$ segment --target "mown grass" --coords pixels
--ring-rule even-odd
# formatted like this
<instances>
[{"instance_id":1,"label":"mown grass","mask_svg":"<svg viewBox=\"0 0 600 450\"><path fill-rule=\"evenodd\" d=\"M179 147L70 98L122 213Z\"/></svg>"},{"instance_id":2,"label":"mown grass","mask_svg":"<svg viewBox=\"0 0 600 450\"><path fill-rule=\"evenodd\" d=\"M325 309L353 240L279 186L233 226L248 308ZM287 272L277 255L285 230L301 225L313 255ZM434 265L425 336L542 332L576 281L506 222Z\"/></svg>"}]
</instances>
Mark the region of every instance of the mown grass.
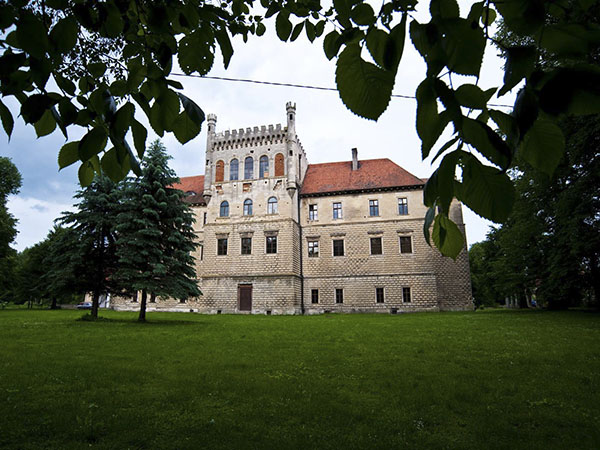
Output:
<instances>
[{"instance_id":1,"label":"mown grass","mask_svg":"<svg viewBox=\"0 0 600 450\"><path fill-rule=\"evenodd\" d=\"M497 448L600 449L600 314L579 312L494 312L387 315L329 315L316 317L214 316L174 313L150 313L148 324L135 323L135 313L100 312L107 320L92 322L77 321L83 312L2 310L0 314L0 447L20 449L139 448L183 449L188 448L303 448L335 449L364 448L493 449Z\"/></svg>"}]
</instances>

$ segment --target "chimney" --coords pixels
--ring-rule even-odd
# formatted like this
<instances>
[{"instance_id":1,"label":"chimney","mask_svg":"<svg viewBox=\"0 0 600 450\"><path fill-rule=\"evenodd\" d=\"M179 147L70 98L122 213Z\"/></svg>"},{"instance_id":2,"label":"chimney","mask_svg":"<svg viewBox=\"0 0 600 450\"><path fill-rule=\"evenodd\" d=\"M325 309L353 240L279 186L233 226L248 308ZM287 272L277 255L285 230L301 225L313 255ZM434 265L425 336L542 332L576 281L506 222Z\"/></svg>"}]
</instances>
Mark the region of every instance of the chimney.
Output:
<instances>
[{"instance_id":1,"label":"chimney","mask_svg":"<svg viewBox=\"0 0 600 450\"><path fill-rule=\"evenodd\" d=\"M358 170L358 163L357 148L352 148L352 171L354 171Z\"/></svg>"}]
</instances>

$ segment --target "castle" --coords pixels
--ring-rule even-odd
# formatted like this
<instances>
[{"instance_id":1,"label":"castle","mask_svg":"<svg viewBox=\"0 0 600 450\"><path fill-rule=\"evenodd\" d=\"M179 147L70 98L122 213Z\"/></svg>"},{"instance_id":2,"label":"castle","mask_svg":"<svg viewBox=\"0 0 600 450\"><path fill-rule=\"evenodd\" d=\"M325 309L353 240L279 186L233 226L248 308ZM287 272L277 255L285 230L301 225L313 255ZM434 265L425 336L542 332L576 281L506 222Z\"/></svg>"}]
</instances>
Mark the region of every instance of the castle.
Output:
<instances>
[{"instance_id":1,"label":"castle","mask_svg":"<svg viewBox=\"0 0 600 450\"><path fill-rule=\"evenodd\" d=\"M216 130L217 116L207 115L208 130L205 175L184 177L177 187L186 193L185 201L190 204L196 215L195 229L200 245L195 255L202 296L182 302L167 299L148 304L148 310L176 310L212 313L310 314L328 312L388 312L457 310L473 308L467 252L463 250L456 261L442 256L425 242L422 229L426 210L422 200L425 181L411 174L388 159L359 160L356 149L352 150L352 161L310 165L295 130L296 105L289 102L286 106L286 126L273 125L220 132ZM465 233L460 202L452 201L450 216ZM137 309L136 299L114 298L111 306L116 309Z\"/></svg>"}]
</instances>

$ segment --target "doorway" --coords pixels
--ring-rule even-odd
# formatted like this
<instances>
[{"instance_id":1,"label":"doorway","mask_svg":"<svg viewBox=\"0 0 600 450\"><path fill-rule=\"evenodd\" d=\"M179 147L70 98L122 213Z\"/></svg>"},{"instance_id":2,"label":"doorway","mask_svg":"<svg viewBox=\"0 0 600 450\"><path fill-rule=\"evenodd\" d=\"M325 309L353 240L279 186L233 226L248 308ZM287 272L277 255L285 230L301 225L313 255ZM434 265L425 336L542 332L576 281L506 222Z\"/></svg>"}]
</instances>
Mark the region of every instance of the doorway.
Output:
<instances>
[{"instance_id":1,"label":"doorway","mask_svg":"<svg viewBox=\"0 0 600 450\"><path fill-rule=\"evenodd\" d=\"M241 311L252 311L252 284L238 284L238 309Z\"/></svg>"}]
</instances>

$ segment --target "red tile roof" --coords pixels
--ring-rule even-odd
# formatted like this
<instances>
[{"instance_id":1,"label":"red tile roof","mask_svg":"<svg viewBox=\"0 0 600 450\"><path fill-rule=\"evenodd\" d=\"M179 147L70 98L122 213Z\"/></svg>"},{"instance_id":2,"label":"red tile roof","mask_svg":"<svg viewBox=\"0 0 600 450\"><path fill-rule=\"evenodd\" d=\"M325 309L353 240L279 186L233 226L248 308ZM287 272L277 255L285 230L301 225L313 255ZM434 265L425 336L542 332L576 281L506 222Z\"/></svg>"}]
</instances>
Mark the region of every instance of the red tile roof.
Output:
<instances>
[{"instance_id":1,"label":"red tile roof","mask_svg":"<svg viewBox=\"0 0 600 450\"><path fill-rule=\"evenodd\" d=\"M193 204L200 204L204 205L205 202L202 196L204 189L204 175L198 175L200 176L181 177L180 182L173 185L174 188L182 190L185 194L193 192L194 194L185 195L184 200L185 202Z\"/></svg>"},{"instance_id":2,"label":"red tile roof","mask_svg":"<svg viewBox=\"0 0 600 450\"><path fill-rule=\"evenodd\" d=\"M362 191L423 186L424 181L408 172L387 158L359 161L358 170L353 171L351 161L316 164L309 164L301 191L301 195L319 195L337 192Z\"/></svg>"}]
</instances>

